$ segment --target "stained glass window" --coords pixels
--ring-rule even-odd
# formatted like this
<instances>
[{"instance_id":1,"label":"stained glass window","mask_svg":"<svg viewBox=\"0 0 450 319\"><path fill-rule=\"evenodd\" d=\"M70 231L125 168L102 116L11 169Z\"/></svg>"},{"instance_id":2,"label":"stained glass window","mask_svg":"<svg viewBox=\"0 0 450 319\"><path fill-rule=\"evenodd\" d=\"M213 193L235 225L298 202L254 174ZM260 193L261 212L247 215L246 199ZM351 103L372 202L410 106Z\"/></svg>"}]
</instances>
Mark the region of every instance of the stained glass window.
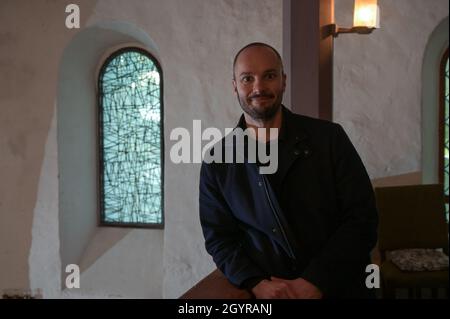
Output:
<instances>
[{"instance_id":1,"label":"stained glass window","mask_svg":"<svg viewBox=\"0 0 450 319\"><path fill-rule=\"evenodd\" d=\"M148 227L161 227L163 223L163 155L162 90L162 72L157 62L149 53L137 48L127 48L117 52L107 59L101 70L99 80L99 112L100 170L99 174L100 186L100 202L101 224L106 225Z\"/></svg>"},{"instance_id":2,"label":"stained glass window","mask_svg":"<svg viewBox=\"0 0 450 319\"><path fill-rule=\"evenodd\" d=\"M443 71L442 69L443 85L442 91L443 97L442 106L444 110L441 111L441 113L444 118L442 122L443 124L443 129L440 131L443 132L443 137L441 140L443 151L441 154L443 155L443 172L440 173L444 175L443 176L444 191L446 199L446 213L447 221L449 221L449 67L448 50L443 59Z\"/></svg>"}]
</instances>

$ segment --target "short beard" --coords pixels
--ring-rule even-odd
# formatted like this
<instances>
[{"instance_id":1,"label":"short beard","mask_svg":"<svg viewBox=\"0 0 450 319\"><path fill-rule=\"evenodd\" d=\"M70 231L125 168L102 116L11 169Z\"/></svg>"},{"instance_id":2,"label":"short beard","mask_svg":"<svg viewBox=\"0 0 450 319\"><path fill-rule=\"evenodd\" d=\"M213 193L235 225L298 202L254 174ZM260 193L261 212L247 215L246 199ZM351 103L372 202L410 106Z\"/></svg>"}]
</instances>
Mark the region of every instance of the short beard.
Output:
<instances>
[{"instance_id":1,"label":"short beard","mask_svg":"<svg viewBox=\"0 0 450 319\"><path fill-rule=\"evenodd\" d=\"M243 111L251 117L252 119L257 120L269 120L273 118L274 118L281 106L281 99L277 98L275 102L271 105L267 107L260 109L253 107L246 103L246 101L241 99L239 95L237 93L239 103Z\"/></svg>"}]
</instances>

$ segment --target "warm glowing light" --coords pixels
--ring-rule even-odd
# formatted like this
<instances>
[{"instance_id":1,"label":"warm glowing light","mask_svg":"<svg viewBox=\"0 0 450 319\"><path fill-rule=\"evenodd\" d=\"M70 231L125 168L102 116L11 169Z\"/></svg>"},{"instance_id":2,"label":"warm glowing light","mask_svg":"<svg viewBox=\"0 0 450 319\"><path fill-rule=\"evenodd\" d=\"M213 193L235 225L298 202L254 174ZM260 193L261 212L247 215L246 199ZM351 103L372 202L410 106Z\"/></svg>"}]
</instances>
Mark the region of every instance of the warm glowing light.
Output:
<instances>
[{"instance_id":1,"label":"warm glowing light","mask_svg":"<svg viewBox=\"0 0 450 319\"><path fill-rule=\"evenodd\" d=\"M379 8L376 0L355 0L354 14L354 18L353 27L360 27L379 28Z\"/></svg>"}]
</instances>

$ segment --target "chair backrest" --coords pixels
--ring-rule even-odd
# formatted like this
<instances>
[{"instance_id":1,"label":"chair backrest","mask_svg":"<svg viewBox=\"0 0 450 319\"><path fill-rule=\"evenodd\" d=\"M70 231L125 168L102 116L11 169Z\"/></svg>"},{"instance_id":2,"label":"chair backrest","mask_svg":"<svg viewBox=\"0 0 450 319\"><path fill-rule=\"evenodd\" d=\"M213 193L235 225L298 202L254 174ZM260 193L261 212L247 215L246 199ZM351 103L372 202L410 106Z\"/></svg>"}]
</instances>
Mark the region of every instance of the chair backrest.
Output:
<instances>
[{"instance_id":1,"label":"chair backrest","mask_svg":"<svg viewBox=\"0 0 450 319\"><path fill-rule=\"evenodd\" d=\"M375 188L376 201L379 214L379 222L378 247L381 252L389 250L415 248L443 248L448 247L448 226L445 219L445 205L442 185L413 185L411 186L405 186L385 187Z\"/></svg>"}]
</instances>

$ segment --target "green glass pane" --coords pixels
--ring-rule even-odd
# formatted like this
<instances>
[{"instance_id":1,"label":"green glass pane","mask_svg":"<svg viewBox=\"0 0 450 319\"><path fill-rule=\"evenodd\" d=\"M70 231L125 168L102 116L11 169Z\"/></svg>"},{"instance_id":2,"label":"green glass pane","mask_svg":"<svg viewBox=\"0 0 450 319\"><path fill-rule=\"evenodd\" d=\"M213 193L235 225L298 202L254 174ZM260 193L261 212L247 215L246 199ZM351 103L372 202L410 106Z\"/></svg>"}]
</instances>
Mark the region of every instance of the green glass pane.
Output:
<instances>
[{"instance_id":1,"label":"green glass pane","mask_svg":"<svg viewBox=\"0 0 450 319\"><path fill-rule=\"evenodd\" d=\"M127 51L110 60L104 69L100 83L101 89L102 123L101 127L103 174L102 190L103 194L103 214L104 222L158 224L162 223L162 183L161 160L161 135L160 75L156 66L150 58L138 51Z\"/></svg>"},{"instance_id":2,"label":"green glass pane","mask_svg":"<svg viewBox=\"0 0 450 319\"><path fill-rule=\"evenodd\" d=\"M449 204L447 203L445 204L446 214L446 220L448 224L449 222Z\"/></svg>"}]
</instances>

